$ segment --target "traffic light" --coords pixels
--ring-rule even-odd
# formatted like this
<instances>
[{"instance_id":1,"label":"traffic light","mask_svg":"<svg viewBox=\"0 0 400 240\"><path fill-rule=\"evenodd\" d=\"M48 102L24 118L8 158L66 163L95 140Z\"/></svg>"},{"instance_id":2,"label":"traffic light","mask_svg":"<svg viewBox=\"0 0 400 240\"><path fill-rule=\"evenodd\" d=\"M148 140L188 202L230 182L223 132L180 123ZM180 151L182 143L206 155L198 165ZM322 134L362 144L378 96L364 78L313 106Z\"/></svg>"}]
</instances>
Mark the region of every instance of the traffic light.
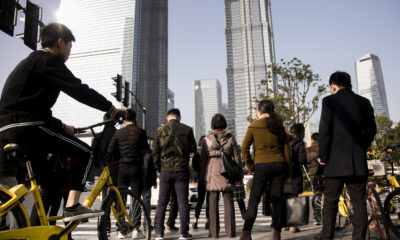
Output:
<instances>
[{"instance_id":1,"label":"traffic light","mask_svg":"<svg viewBox=\"0 0 400 240\"><path fill-rule=\"evenodd\" d=\"M27 0L26 5L25 18L24 39L24 44L33 50L36 50L37 46L38 38L39 26L39 22L41 19L41 9L39 6L32 3L28 0Z\"/></svg>"},{"instance_id":2,"label":"traffic light","mask_svg":"<svg viewBox=\"0 0 400 240\"><path fill-rule=\"evenodd\" d=\"M116 87L116 92L111 94L111 95L115 97L118 102L121 102L122 98L122 76L118 74L117 75L116 77L112 77L112 80L116 82L114 84Z\"/></svg>"},{"instance_id":3,"label":"traffic light","mask_svg":"<svg viewBox=\"0 0 400 240\"><path fill-rule=\"evenodd\" d=\"M129 107L130 99L130 83L125 81L124 94L124 96L123 105L128 108Z\"/></svg>"},{"instance_id":4,"label":"traffic light","mask_svg":"<svg viewBox=\"0 0 400 240\"><path fill-rule=\"evenodd\" d=\"M14 34L14 27L16 23L17 10L16 5L17 0L1 0L0 3L0 30L1 30L11 36L15 35Z\"/></svg>"}]
</instances>

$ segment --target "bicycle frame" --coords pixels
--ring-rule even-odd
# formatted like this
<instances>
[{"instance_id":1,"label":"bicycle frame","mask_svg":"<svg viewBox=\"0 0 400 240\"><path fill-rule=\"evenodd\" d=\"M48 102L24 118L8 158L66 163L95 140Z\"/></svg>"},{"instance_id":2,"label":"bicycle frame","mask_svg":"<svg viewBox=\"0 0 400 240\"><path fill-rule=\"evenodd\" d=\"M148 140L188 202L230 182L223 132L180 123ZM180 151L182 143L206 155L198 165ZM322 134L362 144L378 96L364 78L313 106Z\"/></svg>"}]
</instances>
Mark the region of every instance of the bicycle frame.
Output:
<instances>
[{"instance_id":1,"label":"bicycle frame","mask_svg":"<svg viewBox=\"0 0 400 240\"><path fill-rule=\"evenodd\" d=\"M57 226L48 226L49 221L53 221L62 219L62 216L55 216L47 217L45 213L42 200L36 180L32 179L31 182L31 188L28 190L25 186L21 184L14 187L9 190L2 188L0 190L7 193L8 195L12 197L9 201L0 206L0 216L3 216L15 207L20 207L24 214L28 227L18 229L14 229L0 232L0 239L48 239L49 236L57 235L59 239L67 239L67 234L73 231L77 227L80 222L76 221L71 222L64 228ZM130 218L120 193L118 189L113 185L108 166L104 165L102 173L98 181L83 204L83 205L90 208L103 188L107 183L108 186L107 193L114 192L121 206L121 210L127 218L132 227L133 223ZM26 198L29 194L33 194L35 205L36 206L41 225L42 226L32 227L30 223L29 216L26 210L23 206L20 200ZM118 214L113 206L112 211L115 216ZM118 217L115 218L119 221Z\"/></svg>"}]
</instances>

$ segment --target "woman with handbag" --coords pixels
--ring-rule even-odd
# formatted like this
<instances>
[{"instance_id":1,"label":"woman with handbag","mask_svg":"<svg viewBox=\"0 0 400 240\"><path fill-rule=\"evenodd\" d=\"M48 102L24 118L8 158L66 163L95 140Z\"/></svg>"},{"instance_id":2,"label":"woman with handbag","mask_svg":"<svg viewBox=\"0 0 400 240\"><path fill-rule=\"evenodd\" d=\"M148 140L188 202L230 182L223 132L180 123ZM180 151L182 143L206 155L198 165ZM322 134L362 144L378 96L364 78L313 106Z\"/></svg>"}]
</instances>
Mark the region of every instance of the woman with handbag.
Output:
<instances>
[{"instance_id":1,"label":"woman with handbag","mask_svg":"<svg viewBox=\"0 0 400 240\"><path fill-rule=\"evenodd\" d=\"M268 100L263 100L258 103L257 114L258 119L252 122L248 128L242 146L242 150L244 161L250 171L254 173L250 196L243 229L240 240L247 240L251 239L251 231L257 215L258 205L268 183L270 186L270 197L273 208L272 213L273 229L274 227L273 240L280 240L280 235L283 222L283 184L285 180L291 176L290 160L289 155L289 147L286 132L281 119L274 110L274 104ZM252 144L254 147L254 160L251 158L250 149Z\"/></svg>"},{"instance_id":2,"label":"woman with handbag","mask_svg":"<svg viewBox=\"0 0 400 240\"><path fill-rule=\"evenodd\" d=\"M238 147L235 139L231 133L226 130L227 124L224 116L220 114L215 114L212 119L211 126L212 130L208 133L202 143L201 161L205 161L207 163L204 174L205 178L206 188L209 194L209 237L218 238L220 229L219 210L219 195L222 193L224 201L225 230L228 237L235 237L236 233L235 229L236 227L233 200L233 196L234 184L221 174L221 170L224 175L224 168L222 158L225 157L231 161L232 166L240 167L242 164Z\"/></svg>"},{"instance_id":3,"label":"woman with handbag","mask_svg":"<svg viewBox=\"0 0 400 240\"><path fill-rule=\"evenodd\" d=\"M290 127L289 134L289 143L291 154L291 160L292 176L290 184L291 186L291 191L288 193L285 192L285 197L296 197L303 192L303 180L302 165L307 164L307 158L306 154L305 145L303 141L305 132L304 124L298 123L294 124ZM295 226L291 226L289 229L291 233L299 232L299 228Z\"/></svg>"}]
</instances>

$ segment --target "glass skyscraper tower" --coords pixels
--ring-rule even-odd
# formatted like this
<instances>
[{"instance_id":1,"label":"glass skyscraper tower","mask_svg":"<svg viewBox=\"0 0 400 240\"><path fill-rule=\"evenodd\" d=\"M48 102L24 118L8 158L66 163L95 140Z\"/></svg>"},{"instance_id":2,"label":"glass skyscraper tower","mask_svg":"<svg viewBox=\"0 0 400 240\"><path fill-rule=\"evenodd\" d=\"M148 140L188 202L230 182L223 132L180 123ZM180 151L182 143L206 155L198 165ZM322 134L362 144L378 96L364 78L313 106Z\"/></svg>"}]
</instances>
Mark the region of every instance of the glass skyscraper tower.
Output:
<instances>
[{"instance_id":1,"label":"glass skyscraper tower","mask_svg":"<svg viewBox=\"0 0 400 240\"><path fill-rule=\"evenodd\" d=\"M201 80L194 80L194 105L195 109L194 113L195 125L194 131L195 137L197 142L201 136L206 134L211 128L211 120L214 114L221 113L222 109L222 104L221 87L220 83L218 79L205 79Z\"/></svg>"},{"instance_id":2,"label":"glass skyscraper tower","mask_svg":"<svg viewBox=\"0 0 400 240\"><path fill-rule=\"evenodd\" d=\"M116 107L122 107L110 94L116 90L111 78L119 74L123 76L123 81L129 82L130 90L137 96L137 100L147 109L146 120L146 131L151 138L159 125L164 122L167 108L168 74L167 70L168 18L168 0L116 0L112 1L106 0L62 0L59 12L59 21L71 29L77 41L73 45L70 57L66 64L77 77L112 101ZM54 115L68 124L72 124L76 126L85 126L101 121L104 113L88 107L76 101L65 95L61 95L54 109ZM131 97L131 107L137 111L138 126L142 126L142 110L136 103L135 97Z\"/></svg>"},{"instance_id":3,"label":"glass skyscraper tower","mask_svg":"<svg viewBox=\"0 0 400 240\"><path fill-rule=\"evenodd\" d=\"M236 137L239 144L242 142L248 125L247 116L256 116L254 99L259 97L260 90L258 88L262 79L267 80L268 65L275 62L275 55L270 0L225 0L226 30L227 60L228 107L229 108L228 127ZM275 80L268 88L275 91Z\"/></svg>"},{"instance_id":4,"label":"glass skyscraper tower","mask_svg":"<svg viewBox=\"0 0 400 240\"><path fill-rule=\"evenodd\" d=\"M360 95L369 99L374 109L376 115L385 115L389 117L388 107L384 82L382 70L380 60L378 56L377 56L370 53L362 57L357 60L355 65L356 71L358 92Z\"/></svg>"}]
</instances>

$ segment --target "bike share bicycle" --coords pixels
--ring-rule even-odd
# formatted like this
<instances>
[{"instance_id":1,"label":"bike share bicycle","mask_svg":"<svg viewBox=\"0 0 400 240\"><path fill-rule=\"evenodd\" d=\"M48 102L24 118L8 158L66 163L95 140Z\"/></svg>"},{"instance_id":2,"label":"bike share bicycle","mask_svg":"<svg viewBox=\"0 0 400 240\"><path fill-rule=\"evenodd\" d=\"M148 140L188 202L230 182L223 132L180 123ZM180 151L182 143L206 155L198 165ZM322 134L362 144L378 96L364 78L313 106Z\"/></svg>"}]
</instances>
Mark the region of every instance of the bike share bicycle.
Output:
<instances>
[{"instance_id":1,"label":"bike share bicycle","mask_svg":"<svg viewBox=\"0 0 400 240\"><path fill-rule=\"evenodd\" d=\"M43 202L40 193L29 158L25 153L21 145L10 143L5 146L4 150L9 160L22 162L25 164L31 186L28 190L23 184L17 185L8 190L0 187L0 239L22 239L41 240L45 239L52 240L66 240L68 233L72 232L83 220L73 221L67 224L64 228L59 226L49 226L49 221L54 221L62 219L62 216L46 216L43 206ZM117 239L117 231L127 233L140 225L141 222L146 221L145 227L146 239L151 239L150 218L140 197L126 187L115 187L110 176L110 172L107 164L102 157L100 160L103 164L103 171L96 184L82 205L90 208L103 188L107 186L107 196L102 204L101 208L105 214L98 219L98 236L100 240ZM22 203L25 198L31 194L33 195L37 212L40 220L41 226L31 226L28 214ZM107 121L76 130L77 133L86 132L89 128L94 137L94 128L105 124L109 121ZM10 218L15 222L14 226L9 226ZM127 207L132 215L128 214Z\"/></svg>"}]
</instances>

